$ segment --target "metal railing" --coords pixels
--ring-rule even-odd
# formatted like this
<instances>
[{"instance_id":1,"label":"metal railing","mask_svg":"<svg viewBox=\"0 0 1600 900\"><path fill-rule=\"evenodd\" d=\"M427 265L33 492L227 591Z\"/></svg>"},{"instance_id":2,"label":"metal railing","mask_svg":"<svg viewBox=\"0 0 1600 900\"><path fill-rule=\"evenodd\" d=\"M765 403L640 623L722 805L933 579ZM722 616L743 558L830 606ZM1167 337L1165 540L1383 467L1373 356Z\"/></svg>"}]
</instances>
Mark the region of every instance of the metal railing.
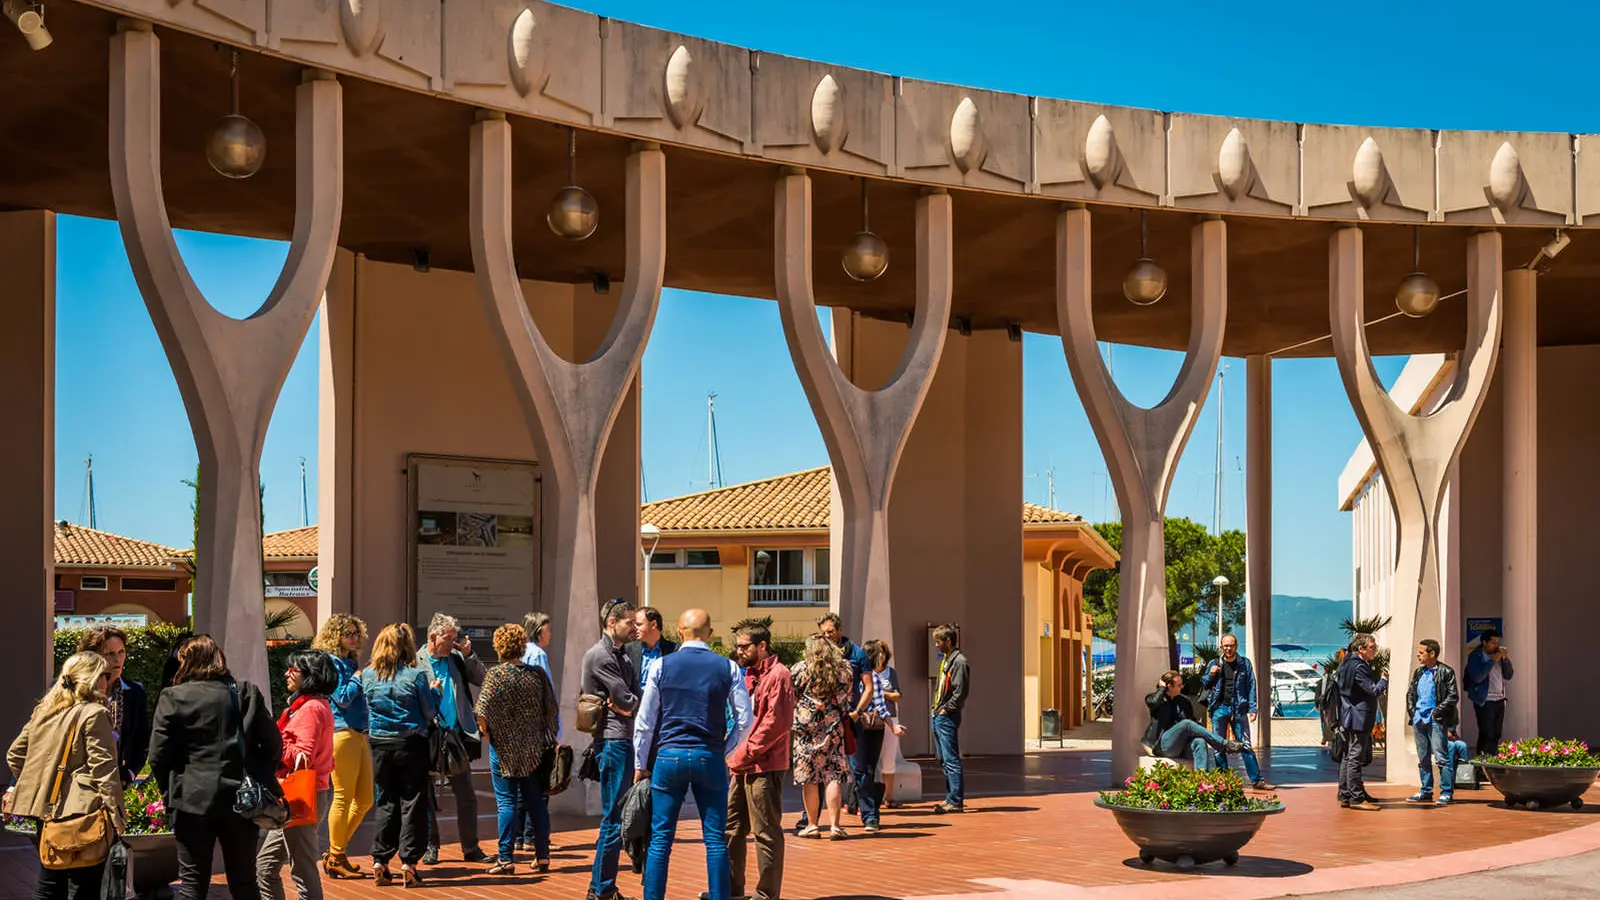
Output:
<instances>
[{"instance_id":1,"label":"metal railing","mask_svg":"<svg viewBox=\"0 0 1600 900\"><path fill-rule=\"evenodd\" d=\"M749 602L751 606L813 606L824 607L829 605L829 585L749 585Z\"/></svg>"}]
</instances>

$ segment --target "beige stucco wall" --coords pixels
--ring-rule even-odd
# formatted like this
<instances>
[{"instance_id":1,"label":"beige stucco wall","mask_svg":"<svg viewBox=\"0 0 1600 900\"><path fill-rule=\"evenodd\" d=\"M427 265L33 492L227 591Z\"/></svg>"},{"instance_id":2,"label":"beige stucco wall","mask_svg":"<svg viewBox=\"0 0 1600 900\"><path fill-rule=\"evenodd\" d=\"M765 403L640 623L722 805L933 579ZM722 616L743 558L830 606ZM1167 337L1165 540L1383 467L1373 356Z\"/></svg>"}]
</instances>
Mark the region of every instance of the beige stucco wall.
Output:
<instances>
[{"instance_id":1,"label":"beige stucco wall","mask_svg":"<svg viewBox=\"0 0 1600 900\"><path fill-rule=\"evenodd\" d=\"M928 626L951 621L963 626L963 646L973 670L972 691L962 729L962 751L974 754L1020 753L1024 742L1023 657L1018 645L1023 628L1022 543L1021 344L1009 342L1003 332L979 332L964 338L952 331L923 407L910 436L899 467L889 511L894 629L891 638L903 686L907 754L930 751L927 719L911 711L926 710L929 700ZM908 332L906 325L854 317L854 383L874 389L887 381L899 363ZM858 641L880 636L852 635Z\"/></svg>"},{"instance_id":2,"label":"beige stucco wall","mask_svg":"<svg viewBox=\"0 0 1600 900\"><path fill-rule=\"evenodd\" d=\"M407 597L407 454L416 453L535 461L533 444L481 307L473 275L443 270L420 273L409 267L376 263L341 253L325 302L323 365L322 477L320 485L322 609L351 609L375 627L404 617ZM597 516L600 595L636 598L638 506L638 391L635 385L621 412L602 467ZM618 295L598 296L587 287L523 281L529 308L554 348L566 355L591 352L604 336ZM554 515L546 508L541 526L547 529ZM435 610L419 609L423 622Z\"/></svg>"},{"instance_id":3,"label":"beige stucco wall","mask_svg":"<svg viewBox=\"0 0 1600 900\"><path fill-rule=\"evenodd\" d=\"M1525 635L1506 634L1505 643L1518 667L1538 666L1539 733L1600 742L1600 719L1582 699L1588 690L1572 673L1585 671L1600 632L1600 570L1594 566L1595 510L1600 504L1600 472L1593 464L1594 447L1600 446L1600 400L1591 387L1600 377L1600 346L1541 348L1539 358L1539 480L1538 505L1539 625L1536 650ZM1502 616L1503 402L1499 382L1493 384L1460 460L1459 544L1453 552L1460 576L1460 617ZM1463 729L1470 739L1476 736L1471 714L1464 716ZM1519 702L1516 680L1510 686L1511 703ZM1446 632L1460 635L1460 626L1453 622Z\"/></svg>"},{"instance_id":4,"label":"beige stucco wall","mask_svg":"<svg viewBox=\"0 0 1600 900\"><path fill-rule=\"evenodd\" d=\"M13 689L0 696L0 735L17 735L50 678L52 666L54 532L53 528L55 468L55 312L56 214L44 211L0 213L0 271L4 271L7 327L0 338L0 410L7 428L4 456L5 478L0 479L0 507L7 511L0 529L0 548L11 588L0 601L5 623L16 634L36 637L12 642L7 654Z\"/></svg>"}]
</instances>

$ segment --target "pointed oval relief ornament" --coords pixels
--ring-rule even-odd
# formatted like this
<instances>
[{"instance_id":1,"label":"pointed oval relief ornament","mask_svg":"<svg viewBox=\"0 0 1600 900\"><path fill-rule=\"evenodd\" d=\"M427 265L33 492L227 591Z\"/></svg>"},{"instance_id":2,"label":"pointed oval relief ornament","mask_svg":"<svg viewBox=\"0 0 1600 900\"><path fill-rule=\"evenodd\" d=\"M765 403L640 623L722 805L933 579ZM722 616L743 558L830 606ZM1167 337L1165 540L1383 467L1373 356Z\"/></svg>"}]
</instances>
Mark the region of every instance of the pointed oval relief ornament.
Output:
<instances>
[{"instance_id":1,"label":"pointed oval relief ornament","mask_svg":"<svg viewBox=\"0 0 1600 900\"><path fill-rule=\"evenodd\" d=\"M363 57L376 51L385 37L382 18L382 0L340 0L340 22L345 42L354 56Z\"/></svg>"},{"instance_id":2,"label":"pointed oval relief ornament","mask_svg":"<svg viewBox=\"0 0 1600 900\"><path fill-rule=\"evenodd\" d=\"M676 127L681 128L697 120L699 111L696 107L698 92L696 62L688 49L680 44L671 54L665 68L664 100L668 117Z\"/></svg>"},{"instance_id":3,"label":"pointed oval relief ornament","mask_svg":"<svg viewBox=\"0 0 1600 900\"><path fill-rule=\"evenodd\" d=\"M1501 213L1508 213L1520 206L1524 198L1526 185L1523 171L1518 154L1509 142L1504 142L1498 149L1490 164L1487 191L1490 200Z\"/></svg>"},{"instance_id":4,"label":"pointed oval relief ornament","mask_svg":"<svg viewBox=\"0 0 1600 900\"><path fill-rule=\"evenodd\" d=\"M1120 155L1113 127L1103 114L1098 116L1090 126L1085 141L1082 160L1085 176L1096 189L1101 189L1117 180Z\"/></svg>"},{"instance_id":5,"label":"pointed oval relief ornament","mask_svg":"<svg viewBox=\"0 0 1600 900\"><path fill-rule=\"evenodd\" d=\"M1252 186L1253 169L1246 140L1238 128L1232 128L1224 140L1219 151L1218 166L1218 178L1221 189L1231 201L1247 193Z\"/></svg>"},{"instance_id":6,"label":"pointed oval relief ornament","mask_svg":"<svg viewBox=\"0 0 1600 900\"><path fill-rule=\"evenodd\" d=\"M961 172L966 174L982 165L986 151L981 119L977 107L970 97L963 97L953 114L950 126L950 148L954 162Z\"/></svg>"},{"instance_id":7,"label":"pointed oval relief ornament","mask_svg":"<svg viewBox=\"0 0 1600 900\"><path fill-rule=\"evenodd\" d=\"M1353 159L1351 188L1354 199L1364 208L1369 209L1382 203L1389 192L1390 184L1381 149L1373 137L1368 136L1359 147Z\"/></svg>"},{"instance_id":8,"label":"pointed oval relief ornament","mask_svg":"<svg viewBox=\"0 0 1600 900\"><path fill-rule=\"evenodd\" d=\"M810 108L811 126L815 143L824 154L829 153L841 146L845 139L847 123L842 113L843 91L831 74L825 74L815 87Z\"/></svg>"},{"instance_id":9,"label":"pointed oval relief ornament","mask_svg":"<svg viewBox=\"0 0 1600 900\"><path fill-rule=\"evenodd\" d=\"M542 81L543 58L538 45L539 38L537 22L531 8L525 7L512 23L508 38L508 61L510 78L516 91L524 97L528 96L537 82Z\"/></svg>"}]
</instances>

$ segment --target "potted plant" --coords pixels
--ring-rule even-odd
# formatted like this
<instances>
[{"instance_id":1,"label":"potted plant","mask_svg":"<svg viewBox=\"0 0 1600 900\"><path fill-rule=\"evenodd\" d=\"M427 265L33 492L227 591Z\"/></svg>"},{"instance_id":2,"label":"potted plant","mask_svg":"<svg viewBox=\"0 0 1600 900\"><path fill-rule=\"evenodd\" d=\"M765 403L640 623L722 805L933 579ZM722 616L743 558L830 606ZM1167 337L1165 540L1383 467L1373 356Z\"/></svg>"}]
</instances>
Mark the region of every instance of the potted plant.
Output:
<instances>
[{"instance_id":1,"label":"potted plant","mask_svg":"<svg viewBox=\"0 0 1600 900\"><path fill-rule=\"evenodd\" d=\"M128 849L133 891L140 898L170 895L170 884L178 878L177 851L170 821L160 790L154 779L147 779L127 789L124 796L126 829L121 838Z\"/></svg>"},{"instance_id":2,"label":"potted plant","mask_svg":"<svg viewBox=\"0 0 1600 900\"><path fill-rule=\"evenodd\" d=\"M1474 760L1504 797L1508 807L1526 804L1529 809L1551 808L1565 803L1578 810L1583 804L1582 795L1593 785L1600 770L1600 757L1581 741L1533 737L1501 744L1496 754Z\"/></svg>"},{"instance_id":3,"label":"potted plant","mask_svg":"<svg viewBox=\"0 0 1600 900\"><path fill-rule=\"evenodd\" d=\"M1197 771L1171 766L1159 766L1152 769L1141 769L1126 780L1122 790L1101 792L1094 805L1111 810L1120 828L1139 848L1140 861L1147 863L1159 859L1176 864L1181 869L1220 860L1231 866L1238 862L1240 849L1256 834L1267 816L1282 812L1286 808L1275 795L1249 796L1242 776L1226 770Z\"/></svg>"}]
</instances>

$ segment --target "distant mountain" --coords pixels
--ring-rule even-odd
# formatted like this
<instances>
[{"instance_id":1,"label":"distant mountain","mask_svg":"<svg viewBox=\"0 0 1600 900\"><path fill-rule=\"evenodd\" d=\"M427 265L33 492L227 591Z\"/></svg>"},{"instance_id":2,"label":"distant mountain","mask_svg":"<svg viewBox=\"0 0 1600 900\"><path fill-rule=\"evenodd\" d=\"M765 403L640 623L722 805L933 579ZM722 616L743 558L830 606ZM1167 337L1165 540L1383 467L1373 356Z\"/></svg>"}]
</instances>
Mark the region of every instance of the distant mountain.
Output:
<instances>
[{"instance_id":1,"label":"distant mountain","mask_svg":"<svg viewBox=\"0 0 1600 900\"><path fill-rule=\"evenodd\" d=\"M1272 633L1274 643L1317 644L1343 646L1348 638L1340 626L1342 621L1353 615L1353 601L1273 594L1272 599Z\"/></svg>"}]
</instances>

